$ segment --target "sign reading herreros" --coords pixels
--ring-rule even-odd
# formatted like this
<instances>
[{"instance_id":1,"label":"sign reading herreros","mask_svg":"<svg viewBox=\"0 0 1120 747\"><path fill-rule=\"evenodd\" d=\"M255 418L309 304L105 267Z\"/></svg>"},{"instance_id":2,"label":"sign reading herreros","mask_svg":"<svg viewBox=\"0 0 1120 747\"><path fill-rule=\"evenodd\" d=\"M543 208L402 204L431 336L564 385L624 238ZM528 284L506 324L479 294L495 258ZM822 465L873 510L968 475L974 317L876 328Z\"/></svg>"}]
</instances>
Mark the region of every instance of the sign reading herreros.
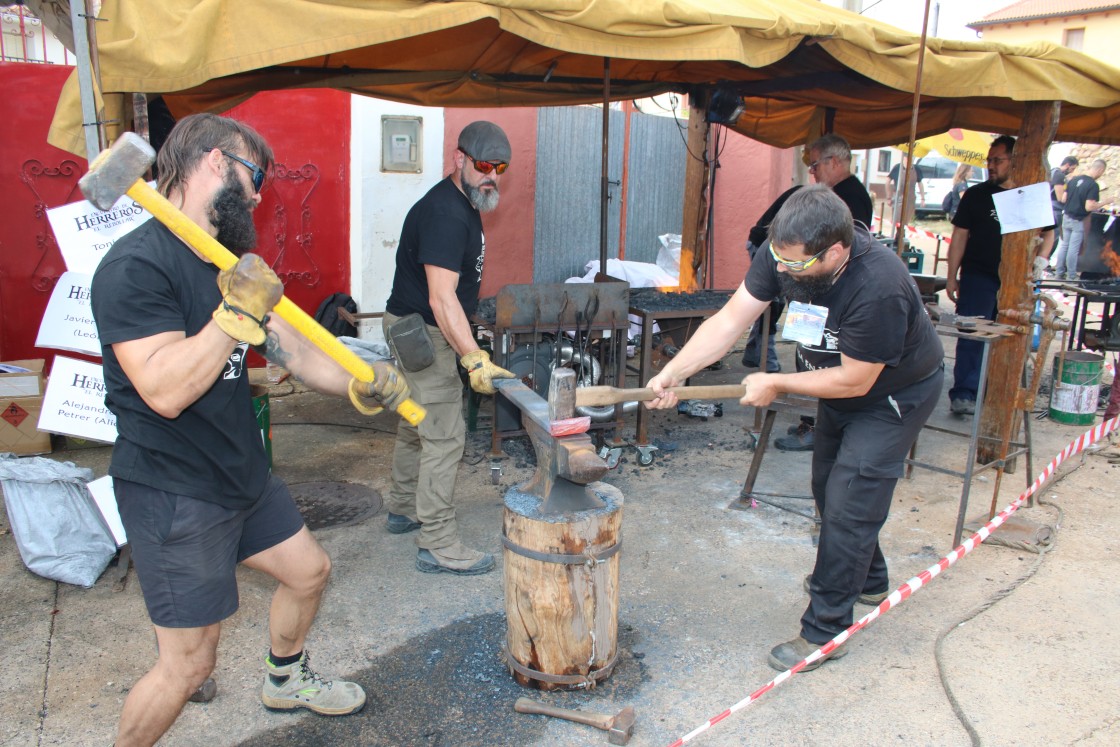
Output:
<instances>
[{"instance_id":1,"label":"sign reading herreros","mask_svg":"<svg viewBox=\"0 0 1120 747\"><path fill-rule=\"evenodd\" d=\"M38 426L39 431L68 435L112 443L117 439L116 418L104 403L105 387L101 365L62 356L55 356L44 399Z\"/></svg>"},{"instance_id":2,"label":"sign reading herreros","mask_svg":"<svg viewBox=\"0 0 1120 747\"><path fill-rule=\"evenodd\" d=\"M118 239L149 219L152 215L126 195L116 202L109 211L100 211L89 202L84 200L47 210L47 215L68 270L92 275L101 259Z\"/></svg>"}]
</instances>

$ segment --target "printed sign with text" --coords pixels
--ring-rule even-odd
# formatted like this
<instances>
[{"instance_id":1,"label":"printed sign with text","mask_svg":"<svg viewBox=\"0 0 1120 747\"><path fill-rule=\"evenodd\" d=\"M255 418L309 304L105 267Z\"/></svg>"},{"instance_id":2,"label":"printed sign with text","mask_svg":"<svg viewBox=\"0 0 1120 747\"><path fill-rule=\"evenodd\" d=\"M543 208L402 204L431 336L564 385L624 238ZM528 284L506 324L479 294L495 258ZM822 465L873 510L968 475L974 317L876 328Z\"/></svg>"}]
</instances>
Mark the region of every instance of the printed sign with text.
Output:
<instances>
[{"instance_id":1,"label":"printed sign with text","mask_svg":"<svg viewBox=\"0 0 1120 747\"><path fill-rule=\"evenodd\" d=\"M149 219L152 215L126 194L107 211L101 211L85 200L47 210L47 215L68 270L91 275L105 254L118 239Z\"/></svg>"},{"instance_id":2,"label":"printed sign with text","mask_svg":"<svg viewBox=\"0 0 1120 747\"><path fill-rule=\"evenodd\" d=\"M49 379L37 428L46 432L67 435L111 443L117 439L116 418L104 404L105 387L101 365L56 355Z\"/></svg>"},{"instance_id":3,"label":"printed sign with text","mask_svg":"<svg viewBox=\"0 0 1120 747\"><path fill-rule=\"evenodd\" d=\"M35 343L36 347L58 349L100 356L101 348L90 304L91 275L68 271L59 278L46 308Z\"/></svg>"}]
</instances>

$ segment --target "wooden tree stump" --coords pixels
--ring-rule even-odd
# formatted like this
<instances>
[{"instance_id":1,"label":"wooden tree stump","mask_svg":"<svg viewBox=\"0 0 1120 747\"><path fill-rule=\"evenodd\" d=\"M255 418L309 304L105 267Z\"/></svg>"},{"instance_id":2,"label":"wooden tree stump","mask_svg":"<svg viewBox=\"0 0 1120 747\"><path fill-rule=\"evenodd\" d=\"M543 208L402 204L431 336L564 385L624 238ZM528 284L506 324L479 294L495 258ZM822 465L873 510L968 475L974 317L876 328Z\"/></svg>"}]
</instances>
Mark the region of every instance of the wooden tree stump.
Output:
<instances>
[{"instance_id":1,"label":"wooden tree stump","mask_svg":"<svg viewBox=\"0 0 1120 747\"><path fill-rule=\"evenodd\" d=\"M604 508L559 515L540 515L541 498L512 488L506 493L503 525L505 601L507 621L506 658L515 679L522 685L545 690L588 688L609 676L617 659L617 618L619 595L619 555L623 498L620 491L606 483L595 482L585 486L606 503Z\"/></svg>"}]
</instances>

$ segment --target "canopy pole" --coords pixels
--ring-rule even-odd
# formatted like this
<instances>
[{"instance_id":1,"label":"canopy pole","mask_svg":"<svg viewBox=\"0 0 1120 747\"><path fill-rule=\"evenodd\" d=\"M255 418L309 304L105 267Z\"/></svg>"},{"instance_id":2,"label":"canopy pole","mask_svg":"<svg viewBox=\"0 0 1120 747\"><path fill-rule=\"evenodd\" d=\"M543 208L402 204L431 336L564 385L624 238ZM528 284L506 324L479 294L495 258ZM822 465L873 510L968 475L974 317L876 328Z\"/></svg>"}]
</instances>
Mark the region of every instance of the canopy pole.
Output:
<instances>
[{"instance_id":1,"label":"canopy pole","mask_svg":"<svg viewBox=\"0 0 1120 747\"><path fill-rule=\"evenodd\" d=\"M608 215L609 193L609 146L610 82L610 58L605 56L604 61L603 108L601 162L600 238L600 259L599 272L607 275L608 251Z\"/></svg>"},{"instance_id":2,"label":"canopy pole","mask_svg":"<svg viewBox=\"0 0 1120 747\"><path fill-rule=\"evenodd\" d=\"M101 146L100 124L96 108L93 85L93 73L91 61L91 50L89 40L89 27L87 3L82 0L71 0L70 5L71 24L73 28L75 53L79 87L87 161L92 162L100 152Z\"/></svg>"},{"instance_id":3,"label":"canopy pole","mask_svg":"<svg viewBox=\"0 0 1120 747\"><path fill-rule=\"evenodd\" d=\"M1022 416L1022 403L1017 400L1022 371L1029 351L1030 326L1026 332L998 339L992 343L977 455L978 462L986 463L1005 457L999 451L1010 435L1018 432ZM1002 238L999 272L1000 288L997 298L997 321L1019 327L1021 323L1007 314L1016 310L1032 311L1034 287L1032 280L1033 260L1040 242L1038 229L1006 233ZM1014 185L1027 185L1046 181L1048 175L1047 152L1056 133L1060 114L1060 102L1037 101L1026 103L1011 163ZM1017 465L1014 459L1006 461L1006 472L1013 473ZM1042 360L1035 365L1045 365Z\"/></svg>"},{"instance_id":4,"label":"canopy pole","mask_svg":"<svg viewBox=\"0 0 1120 747\"><path fill-rule=\"evenodd\" d=\"M900 178L895 189L901 191L901 203L896 196L895 204L899 206L899 221L895 226L896 250L899 255L904 251L905 219L908 214L912 197L908 187L911 174L914 168L913 154L915 145L924 63L930 7L930 0L925 0L923 21L920 42L909 137L906 169L900 169Z\"/></svg>"},{"instance_id":5,"label":"canopy pole","mask_svg":"<svg viewBox=\"0 0 1120 747\"><path fill-rule=\"evenodd\" d=\"M706 221L704 197L706 181L708 134L711 126L707 121L707 111L710 101L710 95L703 89L694 89L688 92L689 103L688 136L686 140L687 155L683 196L681 253L679 276L679 289L686 293L698 289L697 272L704 255L702 222Z\"/></svg>"}]
</instances>

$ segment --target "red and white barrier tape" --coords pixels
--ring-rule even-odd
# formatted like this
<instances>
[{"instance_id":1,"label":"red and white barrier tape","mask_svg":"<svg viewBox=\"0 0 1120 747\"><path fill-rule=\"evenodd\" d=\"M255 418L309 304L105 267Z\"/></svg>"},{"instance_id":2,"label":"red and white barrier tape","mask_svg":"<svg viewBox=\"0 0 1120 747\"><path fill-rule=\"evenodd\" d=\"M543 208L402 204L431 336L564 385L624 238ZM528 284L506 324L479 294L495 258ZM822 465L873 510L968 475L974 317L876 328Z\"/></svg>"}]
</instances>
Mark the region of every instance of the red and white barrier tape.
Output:
<instances>
[{"instance_id":1,"label":"red and white barrier tape","mask_svg":"<svg viewBox=\"0 0 1120 747\"><path fill-rule=\"evenodd\" d=\"M920 229L912 225L905 225L903 227L907 233L918 236L922 236L944 242L947 247L950 243L950 237L945 236L922 229ZM873 216L872 222L881 231L885 222L878 216ZM893 228L896 230L900 224L893 224Z\"/></svg>"},{"instance_id":2,"label":"red and white barrier tape","mask_svg":"<svg viewBox=\"0 0 1120 747\"><path fill-rule=\"evenodd\" d=\"M1011 504L936 564L921 572L894 591L877 607L833 639L816 650L789 670L781 673L761 688L674 742L668 747L680 747L736 712L742 710L810 664L832 653L835 649L886 611L899 604L981 544L1019 508L1024 502L1044 485L1062 463L1118 428L1120 416L1091 428L1069 444L1051 460L1030 486Z\"/></svg>"}]
</instances>

